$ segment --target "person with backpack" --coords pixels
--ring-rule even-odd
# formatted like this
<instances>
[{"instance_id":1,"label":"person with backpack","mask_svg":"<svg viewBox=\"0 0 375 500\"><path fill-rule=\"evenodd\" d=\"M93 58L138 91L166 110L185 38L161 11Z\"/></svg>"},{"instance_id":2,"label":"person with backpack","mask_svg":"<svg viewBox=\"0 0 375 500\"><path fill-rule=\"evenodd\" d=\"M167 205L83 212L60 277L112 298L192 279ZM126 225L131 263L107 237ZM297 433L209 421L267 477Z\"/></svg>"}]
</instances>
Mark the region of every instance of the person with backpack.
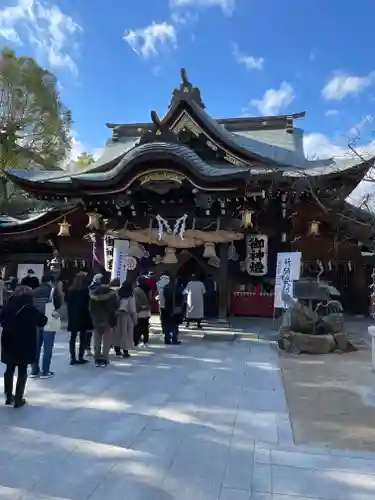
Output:
<instances>
[{"instance_id":1,"label":"person with backpack","mask_svg":"<svg viewBox=\"0 0 375 500\"><path fill-rule=\"evenodd\" d=\"M121 354L124 358L131 357L129 352L134 346L134 330L137 324L137 315L135 299L133 292L133 285L129 282L124 282L118 290L119 303L119 307L117 315L117 323L113 331L112 343L115 349L116 355L120 356Z\"/></svg>"},{"instance_id":2,"label":"person with backpack","mask_svg":"<svg viewBox=\"0 0 375 500\"><path fill-rule=\"evenodd\" d=\"M7 366L4 375L4 381L5 403L8 407L12 405L16 408L20 408L26 404L24 393L27 381L27 366L36 362L37 354L37 328L43 328L47 323L47 317L33 306L32 288L20 284L16 289L14 293L2 310L0 314L0 323L2 327L1 342L1 362ZM14 373L17 367L18 373L15 392L13 396Z\"/></svg>"}]
</instances>

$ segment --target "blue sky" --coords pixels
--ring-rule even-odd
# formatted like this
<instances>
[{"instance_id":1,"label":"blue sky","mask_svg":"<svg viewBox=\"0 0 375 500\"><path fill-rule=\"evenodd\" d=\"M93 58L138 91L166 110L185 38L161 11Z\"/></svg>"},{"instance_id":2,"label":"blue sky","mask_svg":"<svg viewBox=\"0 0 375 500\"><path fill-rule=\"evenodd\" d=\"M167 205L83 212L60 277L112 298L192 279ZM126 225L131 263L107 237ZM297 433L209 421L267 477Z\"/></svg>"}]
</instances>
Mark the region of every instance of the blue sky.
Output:
<instances>
[{"instance_id":1,"label":"blue sky","mask_svg":"<svg viewBox=\"0 0 375 500\"><path fill-rule=\"evenodd\" d=\"M375 17L375 2L371 0L312 0L308 2L292 0L56 0L51 3L40 0L0 0L0 44L14 47L20 55L34 55L40 63L53 71L58 77L64 102L73 112L75 137L73 156L83 150L98 151L110 135L104 123L148 121L152 108L162 115L166 112L173 88L180 84L179 68L186 67L191 82L200 87L208 112L215 117L234 117L307 111L307 118L297 123L305 129L307 153L321 155L338 153L355 126L360 129L363 145L373 141L371 120L375 102L375 66L373 54L373 25Z\"/></svg>"}]
</instances>

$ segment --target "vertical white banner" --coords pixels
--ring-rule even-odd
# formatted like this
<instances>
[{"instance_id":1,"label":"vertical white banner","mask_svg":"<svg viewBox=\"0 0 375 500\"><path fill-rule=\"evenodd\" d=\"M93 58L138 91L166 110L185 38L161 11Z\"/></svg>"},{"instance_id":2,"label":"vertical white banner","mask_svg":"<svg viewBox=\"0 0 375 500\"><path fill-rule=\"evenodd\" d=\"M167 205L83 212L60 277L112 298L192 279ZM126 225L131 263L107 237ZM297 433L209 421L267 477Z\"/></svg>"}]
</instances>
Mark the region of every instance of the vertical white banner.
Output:
<instances>
[{"instance_id":1,"label":"vertical white banner","mask_svg":"<svg viewBox=\"0 0 375 500\"><path fill-rule=\"evenodd\" d=\"M113 253L113 263L111 273L111 280L118 279L122 284L126 280L127 272L127 268L126 261L125 257L127 257L129 252L129 240L114 240Z\"/></svg>"},{"instance_id":2,"label":"vertical white banner","mask_svg":"<svg viewBox=\"0 0 375 500\"><path fill-rule=\"evenodd\" d=\"M113 264L114 243L114 239L111 237L106 235L104 238L104 265L107 272L112 272Z\"/></svg>"},{"instance_id":3,"label":"vertical white banner","mask_svg":"<svg viewBox=\"0 0 375 500\"><path fill-rule=\"evenodd\" d=\"M302 254L299 252L286 252L277 254L277 261L275 281L274 300L274 308L285 308L285 304L282 298L284 292L293 298L293 281L298 280L300 277L301 262Z\"/></svg>"}]
</instances>

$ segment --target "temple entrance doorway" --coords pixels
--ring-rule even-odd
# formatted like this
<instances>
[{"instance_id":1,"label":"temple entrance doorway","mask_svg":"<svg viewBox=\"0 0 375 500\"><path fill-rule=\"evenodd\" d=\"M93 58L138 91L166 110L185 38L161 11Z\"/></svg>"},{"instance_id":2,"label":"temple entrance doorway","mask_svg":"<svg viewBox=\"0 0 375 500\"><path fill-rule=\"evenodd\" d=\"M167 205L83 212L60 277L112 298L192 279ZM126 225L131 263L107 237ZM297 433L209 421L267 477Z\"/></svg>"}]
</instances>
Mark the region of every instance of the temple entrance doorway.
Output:
<instances>
[{"instance_id":1,"label":"temple entrance doorway","mask_svg":"<svg viewBox=\"0 0 375 500\"><path fill-rule=\"evenodd\" d=\"M206 272L202 265L200 264L198 260L191 256L184 264L182 264L178 271L176 276L178 281L181 285L186 286L191 279L192 275L197 275L200 280L204 282L206 278Z\"/></svg>"},{"instance_id":2,"label":"temple entrance doorway","mask_svg":"<svg viewBox=\"0 0 375 500\"><path fill-rule=\"evenodd\" d=\"M181 286L185 287L191 279L194 274L204 283L206 289L206 293L204 297L204 315L206 319L216 318L218 313L218 298L216 281L213 275L209 273L205 266L200 263L198 259L191 256L179 269L176 275L178 282Z\"/></svg>"}]
</instances>

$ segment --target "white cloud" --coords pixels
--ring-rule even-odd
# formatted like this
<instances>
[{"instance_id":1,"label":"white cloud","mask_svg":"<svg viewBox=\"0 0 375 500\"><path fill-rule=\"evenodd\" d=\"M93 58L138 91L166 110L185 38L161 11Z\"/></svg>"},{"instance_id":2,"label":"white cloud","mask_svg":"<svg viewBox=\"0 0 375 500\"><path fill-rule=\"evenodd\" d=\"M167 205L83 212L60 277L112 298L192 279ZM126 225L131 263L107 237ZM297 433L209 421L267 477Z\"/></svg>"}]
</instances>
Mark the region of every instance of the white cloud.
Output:
<instances>
[{"instance_id":1,"label":"white cloud","mask_svg":"<svg viewBox=\"0 0 375 500\"><path fill-rule=\"evenodd\" d=\"M330 116L334 116L338 114L338 110L334 109L329 109L325 112L325 116L329 117Z\"/></svg>"},{"instance_id":2,"label":"white cloud","mask_svg":"<svg viewBox=\"0 0 375 500\"><path fill-rule=\"evenodd\" d=\"M345 148L330 139L322 133L312 133L308 134L305 134L303 139L304 149L305 154L307 158L314 159L321 159L345 156Z\"/></svg>"},{"instance_id":3,"label":"white cloud","mask_svg":"<svg viewBox=\"0 0 375 500\"><path fill-rule=\"evenodd\" d=\"M255 69L258 70L262 70L265 62L264 58L260 57L257 58L253 56L247 55L241 52L239 49L237 44L233 44L233 55L238 64L242 64L243 65L249 70Z\"/></svg>"},{"instance_id":4,"label":"white cloud","mask_svg":"<svg viewBox=\"0 0 375 500\"><path fill-rule=\"evenodd\" d=\"M77 159L82 153L86 152L94 155L96 161L101 155L103 151L103 148L97 148L91 149L79 140L79 135L74 129L71 133L72 137L71 142L71 150L69 155L67 159L63 163L60 167L66 170L72 172L76 170L75 163Z\"/></svg>"},{"instance_id":5,"label":"white cloud","mask_svg":"<svg viewBox=\"0 0 375 500\"><path fill-rule=\"evenodd\" d=\"M231 16L236 7L236 0L170 0L170 4L172 8L191 7L199 8L216 7L220 7L225 15Z\"/></svg>"},{"instance_id":6,"label":"white cloud","mask_svg":"<svg viewBox=\"0 0 375 500\"><path fill-rule=\"evenodd\" d=\"M177 35L175 26L166 22L154 23L144 28L125 31L124 39L136 53L144 59L147 59L158 56L160 50L170 47L175 48L177 47Z\"/></svg>"},{"instance_id":7,"label":"white cloud","mask_svg":"<svg viewBox=\"0 0 375 500\"><path fill-rule=\"evenodd\" d=\"M289 106L295 97L293 87L288 83L284 81L281 84L279 89L268 89L264 94L263 99L253 99L250 104L254 106L264 115L269 116L278 114L281 110Z\"/></svg>"},{"instance_id":8,"label":"white cloud","mask_svg":"<svg viewBox=\"0 0 375 500\"><path fill-rule=\"evenodd\" d=\"M303 139L304 151L307 158L312 159L325 159L329 158L344 159L353 159L353 163L358 163L360 158L358 155L363 156L364 159L368 159L375 155L375 139L365 144L354 145L352 150L348 145L348 140L344 138L340 141L334 141L327 136L321 133L311 133L309 134L305 134Z\"/></svg>"},{"instance_id":9,"label":"white cloud","mask_svg":"<svg viewBox=\"0 0 375 500\"><path fill-rule=\"evenodd\" d=\"M198 19L198 14L193 9L216 7L220 7L226 15L231 15L236 7L236 0L170 0L170 17L168 21L160 22L153 22L149 25L142 28L132 29L126 30L123 38L136 53L145 60L157 57L164 49L177 49L177 36L180 30L195 23ZM254 65L263 64L258 60L254 59ZM195 41L195 35L191 34L191 40ZM248 64L252 63L249 60Z\"/></svg>"},{"instance_id":10,"label":"white cloud","mask_svg":"<svg viewBox=\"0 0 375 500\"><path fill-rule=\"evenodd\" d=\"M360 161L358 154L366 160L375 156L375 139L365 144L355 146L355 151L351 150L345 140L341 143L332 140L322 133L312 133L304 135L304 147L305 155L310 159L325 159L329 158L340 159L346 159L355 164ZM349 196L347 201L355 205L369 208L375 212L375 169L372 167L363 179Z\"/></svg>"},{"instance_id":11,"label":"white cloud","mask_svg":"<svg viewBox=\"0 0 375 500\"><path fill-rule=\"evenodd\" d=\"M173 24L177 26L184 26L193 24L198 21L198 17L197 13L186 10L187 11L174 10L171 15L171 19L172 23Z\"/></svg>"},{"instance_id":12,"label":"white cloud","mask_svg":"<svg viewBox=\"0 0 375 500\"><path fill-rule=\"evenodd\" d=\"M356 95L372 85L375 81L375 72L371 72L366 76L354 76L343 73L337 73L330 78L322 90L323 99L340 101L349 95Z\"/></svg>"},{"instance_id":13,"label":"white cloud","mask_svg":"<svg viewBox=\"0 0 375 500\"><path fill-rule=\"evenodd\" d=\"M57 5L44 4L41 0L17 0L16 5L7 7L0 9L0 38L5 38L8 42L22 44L27 41L36 47L41 57L45 58L49 65L53 67L67 68L76 73L76 65L72 58L70 52L75 49L74 37L83 30L72 18L62 12Z\"/></svg>"}]
</instances>

